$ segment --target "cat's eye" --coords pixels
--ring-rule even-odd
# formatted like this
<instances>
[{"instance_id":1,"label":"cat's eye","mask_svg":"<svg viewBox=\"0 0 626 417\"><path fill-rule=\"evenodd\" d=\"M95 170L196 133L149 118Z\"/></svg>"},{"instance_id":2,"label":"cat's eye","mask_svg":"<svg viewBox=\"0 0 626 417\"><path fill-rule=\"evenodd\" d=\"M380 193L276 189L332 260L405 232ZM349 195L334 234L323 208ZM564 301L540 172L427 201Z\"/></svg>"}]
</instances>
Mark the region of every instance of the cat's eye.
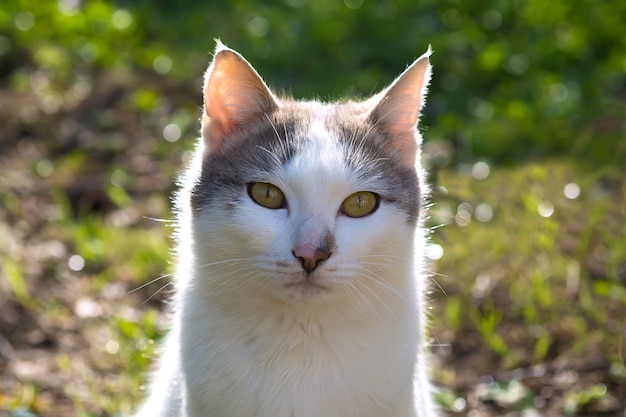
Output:
<instances>
[{"instance_id":1,"label":"cat's eye","mask_svg":"<svg viewBox=\"0 0 626 417\"><path fill-rule=\"evenodd\" d=\"M272 209L279 209L285 207L285 196L281 190L273 184L262 182L250 183L248 187L248 192L253 201L264 207Z\"/></svg>"},{"instance_id":2,"label":"cat's eye","mask_svg":"<svg viewBox=\"0 0 626 417\"><path fill-rule=\"evenodd\" d=\"M343 201L341 205L341 212L347 216L355 218L363 217L374 212L378 208L379 202L379 197L374 193L367 191L360 191L352 194Z\"/></svg>"}]
</instances>

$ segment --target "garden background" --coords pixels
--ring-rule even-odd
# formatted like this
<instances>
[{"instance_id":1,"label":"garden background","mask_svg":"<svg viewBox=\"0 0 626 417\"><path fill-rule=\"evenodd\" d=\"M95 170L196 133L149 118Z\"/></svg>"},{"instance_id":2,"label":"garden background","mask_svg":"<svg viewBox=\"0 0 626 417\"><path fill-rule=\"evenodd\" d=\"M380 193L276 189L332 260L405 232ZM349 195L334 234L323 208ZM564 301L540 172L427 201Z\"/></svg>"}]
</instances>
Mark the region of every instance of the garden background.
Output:
<instances>
[{"instance_id":1,"label":"garden background","mask_svg":"<svg viewBox=\"0 0 626 417\"><path fill-rule=\"evenodd\" d=\"M431 280L431 336L438 401L448 416L625 416L626 403L625 333L626 321L626 1L465 0L360 0L208 1L2 0L0 18L0 416L128 416L142 396L141 387L166 326L167 274L171 269L169 252L171 228L169 205L175 178L192 147L199 128L202 76L217 38L244 54L274 88L302 97L329 99L367 95L384 87L431 44L434 75L421 128L426 139L424 160L434 185L429 224L434 230L428 253L435 272Z\"/></svg>"}]
</instances>

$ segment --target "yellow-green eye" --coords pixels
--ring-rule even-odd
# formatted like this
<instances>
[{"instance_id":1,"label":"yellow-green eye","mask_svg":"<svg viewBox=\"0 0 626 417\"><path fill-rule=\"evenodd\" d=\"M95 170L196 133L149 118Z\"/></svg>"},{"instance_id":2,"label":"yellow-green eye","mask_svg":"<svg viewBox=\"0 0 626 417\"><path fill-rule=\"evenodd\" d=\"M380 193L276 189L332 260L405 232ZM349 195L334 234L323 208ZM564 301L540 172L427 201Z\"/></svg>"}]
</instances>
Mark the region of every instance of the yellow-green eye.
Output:
<instances>
[{"instance_id":1,"label":"yellow-green eye","mask_svg":"<svg viewBox=\"0 0 626 417\"><path fill-rule=\"evenodd\" d=\"M284 207L285 199L283 192L277 187L269 183L257 182L259 183L251 183L248 189L250 197L261 206L272 209L279 209Z\"/></svg>"},{"instance_id":2,"label":"yellow-green eye","mask_svg":"<svg viewBox=\"0 0 626 417\"><path fill-rule=\"evenodd\" d=\"M363 217L373 212L378 208L379 198L376 194L366 191L361 191L353 194L346 198L341 205L341 212L346 215L354 218Z\"/></svg>"}]
</instances>

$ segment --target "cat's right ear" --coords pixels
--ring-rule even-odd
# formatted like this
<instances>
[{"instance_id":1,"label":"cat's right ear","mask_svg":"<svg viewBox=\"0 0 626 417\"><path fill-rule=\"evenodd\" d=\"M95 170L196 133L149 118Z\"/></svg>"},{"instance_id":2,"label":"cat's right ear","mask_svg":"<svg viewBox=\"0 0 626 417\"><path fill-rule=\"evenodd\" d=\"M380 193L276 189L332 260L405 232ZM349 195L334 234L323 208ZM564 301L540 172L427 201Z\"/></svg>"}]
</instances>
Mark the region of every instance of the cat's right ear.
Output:
<instances>
[{"instance_id":1,"label":"cat's right ear","mask_svg":"<svg viewBox=\"0 0 626 417\"><path fill-rule=\"evenodd\" d=\"M231 133L277 109L278 105L273 95L256 71L240 54L218 41L214 58L205 75L204 89L203 93L204 107L202 122L202 133L207 151L212 152L221 148Z\"/></svg>"},{"instance_id":2,"label":"cat's right ear","mask_svg":"<svg viewBox=\"0 0 626 417\"><path fill-rule=\"evenodd\" d=\"M428 50L410 66L385 90L371 99L375 105L369 116L371 122L385 133L389 140L390 147L395 149L401 163L408 167L414 167L418 153L421 137L416 129L421 110L424 104L428 85L431 74L431 66L429 62L429 56L433 53L429 45Z\"/></svg>"}]
</instances>

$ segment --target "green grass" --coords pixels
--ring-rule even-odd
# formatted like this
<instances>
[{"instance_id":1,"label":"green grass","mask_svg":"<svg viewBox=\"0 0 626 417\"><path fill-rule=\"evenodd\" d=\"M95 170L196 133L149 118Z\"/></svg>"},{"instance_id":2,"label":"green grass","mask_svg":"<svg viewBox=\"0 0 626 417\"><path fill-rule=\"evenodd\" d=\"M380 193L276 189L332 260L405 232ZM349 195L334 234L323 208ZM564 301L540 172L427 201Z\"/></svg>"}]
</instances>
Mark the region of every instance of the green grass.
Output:
<instances>
[{"instance_id":1,"label":"green grass","mask_svg":"<svg viewBox=\"0 0 626 417\"><path fill-rule=\"evenodd\" d=\"M616 369L623 369L624 358L618 347L623 341L626 299L624 287L626 232L626 208L623 204L624 176L616 172L604 174L601 178L565 161L547 161L506 169L495 169L485 180L477 180L469 173L445 171L439 173L439 186L433 198L437 203L432 210L432 224L449 223L435 231L433 241L444 248L444 255L436 265L435 285L433 291L433 338L457 355L468 354L467 363L480 363L469 370L457 369L455 377L465 380L469 371L476 379L487 376L508 384L512 375L523 375L539 365L555 372L572 364L612 368L602 376L609 382L602 390L578 374L558 411L572 416L579 409L607 398L620 398L622 391L611 391L624 381L623 376L614 375ZM493 218L482 222L474 216L467 220L466 213L459 217L459 209L475 208L486 203L492 210ZM565 185L573 183L580 187L580 195L573 200L564 195ZM439 375L443 384L455 384L455 379L443 372ZM463 387L459 395L472 395L473 387ZM452 368L462 367L464 362L452 360Z\"/></svg>"}]
</instances>

